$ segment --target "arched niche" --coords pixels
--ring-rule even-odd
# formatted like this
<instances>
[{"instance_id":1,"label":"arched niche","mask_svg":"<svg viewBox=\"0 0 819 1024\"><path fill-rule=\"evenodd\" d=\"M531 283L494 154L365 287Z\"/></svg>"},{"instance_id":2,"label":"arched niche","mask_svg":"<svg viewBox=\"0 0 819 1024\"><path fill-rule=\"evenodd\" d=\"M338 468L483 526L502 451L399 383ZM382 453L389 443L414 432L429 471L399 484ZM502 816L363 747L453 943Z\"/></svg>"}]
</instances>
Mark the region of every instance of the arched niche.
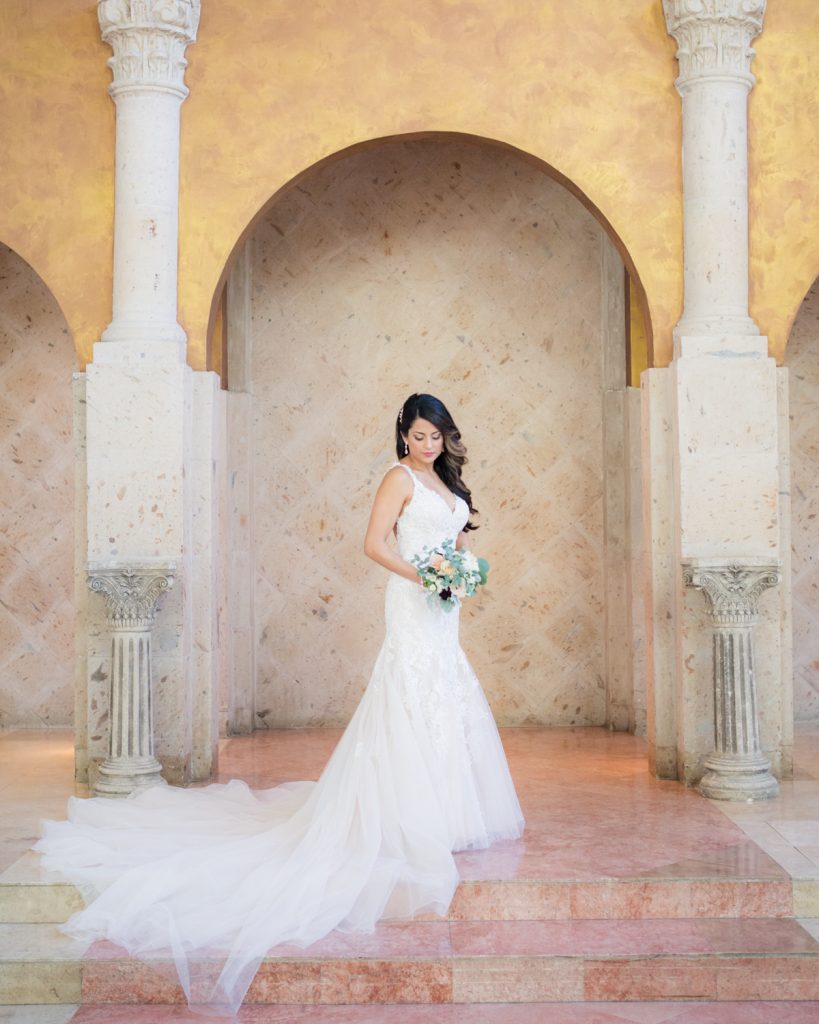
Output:
<instances>
[{"instance_id":1,"label":"arched niche","mask_svg":"<svg viewBox=\"0 0 819 1024\"><path fill-rule=\"evenodd\" d=\"M638 281L627 296L627 270L607 227L565 182L516 150L472 137L435 134L384 140L321 163L275 197L245 233L215 304L226 327L224 365L228 386L229 569L234 649L228 729L339 724L347 720L364 686L381 638L383 571L361 556L361 539L374 489L395 455L390 431L399 406L410 391L431 390L451 405L470 451L469 481L484 512L476 543L493 562L493 587L463 613L465 642L501 724L603 725L640 730L645 708L632 662L630 520L634 485L626 467L640 433L626 392L628 309L640 308Z\"/></svg>"},{"instance_id":2,"label":"arched niche","mask_svg":"<svg viewBox=\"0 0 819 1024\"><path fill-rule=\"evenodd\" d=\"M54 296L32 267L11 249L0 243L0 377L2 384L0 523L0 727L70 726L73 722L74 698L73 518L74 480L72 372L76 369L76 355L67 323Z\"/></svg>"},{"instance_id":3,"label":"arched niche","mask_svg":"<svg viewBox=\"0 0 819 1024\"><path fill-rule=\"evenodd\" d=\"M625 244L596 204L569 178L549 163L518 148L496 140L463 133L421 132L369 140L339 151L308 167L280 188L275 190L237 238L213 294L207 332L207 366L226 378L228 371L226 357L228 322L226 286L230 272L243 252L246 241L271 208L284 199L291 190L299 189L304 181L320 172L329 164L345 160L362 150L385 147L415 140L459 140L481 147L493 146L499 153L504 151L518 155L520 159L535 166L546 176L561 184L585 206L599 223L622 259L627 273L628 302L627 325L628 337L627 372L631 383L638 387L640 371L654 365L653 327L645 291L637 268Z\"/></svg>"}]
</instances>

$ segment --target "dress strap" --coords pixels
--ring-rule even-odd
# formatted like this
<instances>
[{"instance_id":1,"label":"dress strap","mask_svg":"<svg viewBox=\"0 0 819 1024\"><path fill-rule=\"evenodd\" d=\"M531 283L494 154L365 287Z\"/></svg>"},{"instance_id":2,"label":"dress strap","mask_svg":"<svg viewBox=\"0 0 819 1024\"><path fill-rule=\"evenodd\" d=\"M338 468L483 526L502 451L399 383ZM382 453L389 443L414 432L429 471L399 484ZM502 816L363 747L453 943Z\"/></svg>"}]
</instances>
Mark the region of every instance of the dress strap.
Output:
<instances>
[{"instance_id":1,"label":"dress strap","mask_svg":"<svg viewBox=\"0 0 819 1024\"><path fill-rule=\"evenodd\" d=\"M417 483L415 475L411 469L407 466L399 462L395 462L392 468L399 467L405 470L409 474L411 479L414 487Z\"/></svg>"}]
</instances>

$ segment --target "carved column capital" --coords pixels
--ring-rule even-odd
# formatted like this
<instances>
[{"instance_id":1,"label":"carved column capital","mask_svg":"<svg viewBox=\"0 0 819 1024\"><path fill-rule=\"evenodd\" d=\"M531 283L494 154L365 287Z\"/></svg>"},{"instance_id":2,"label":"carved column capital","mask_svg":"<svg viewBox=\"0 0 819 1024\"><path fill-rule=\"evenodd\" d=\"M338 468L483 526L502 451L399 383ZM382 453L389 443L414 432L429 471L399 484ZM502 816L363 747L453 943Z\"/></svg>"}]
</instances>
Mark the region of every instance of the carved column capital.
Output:
<instances>
[{"instance_id":1,"label":"carved column capital","mask_svg":"<svg viewBox=\"0 0 819 1024\"><path fill-rule=\"evenodd\" d=\"M758 599L765 590L778 584L782 577L781 566L778 560L728 559L685 559L683 563L683 577L685 584L701 590L705 596L709 613L715 626L752 626L758 619Z\"/></svg>"},{"instance_id":2,"label":"carved column capital","mask_svg":"<svg viewBox=\"0 0 819 1024\"><path fill-rule=\"evenodd\" d=\"M88 585L91 591L103 594L106 600L108 623L111 628L117 630L148 630L153 626L159 597L174 585L175 566L172 562L159 564L126 564L89 566Z\"/></svg>"},{"instance_id":3,"label":"carved column capital","mask_svg":"<svg viewBox=\"0 0 819 1024\"><path fill-rule=\"evenodd\" d=\"M749 43L762 31L766 0L662 0L668 33L677 40L680 74L676 84L680 89L693 80L709 77L726 76L742 79L750 88L755 80L750 71L751 60L755 54Z\"/></svg>"},{"instance_id":4,"label":"carved column capital","mask_svg":"<svg viewBox=\"0 0 819 1024\"><path fill-rule=\"evenodd\" d=\"M124 90L142 87L171 91L183 99L189 93L184 84L184 72L187 65L184 55L185 48L195 41L200 14L200 0L98 0L98 16L102 38L113 49L113 55L107 62L113 73L113 81L109 89L113 97Z\"/></svg>"}]
</instances>

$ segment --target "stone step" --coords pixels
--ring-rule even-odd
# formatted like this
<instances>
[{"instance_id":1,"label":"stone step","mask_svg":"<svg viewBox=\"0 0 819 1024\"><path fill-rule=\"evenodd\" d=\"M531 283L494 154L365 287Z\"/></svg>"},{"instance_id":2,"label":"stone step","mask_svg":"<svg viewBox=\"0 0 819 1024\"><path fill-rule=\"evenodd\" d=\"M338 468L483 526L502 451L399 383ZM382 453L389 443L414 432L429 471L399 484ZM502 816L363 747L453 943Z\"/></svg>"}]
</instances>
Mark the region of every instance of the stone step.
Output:
<instances>
[{"instance_id":1,"label":"stone step","mask_svg":"<svg viewBox=\"0 0 819 1024\"><path fill-rule=\"evenodd\" d=\"M804 907L794 907L808 881L794 883L786 876L777 878L685 877L640 877L635 878L561 879L520 878L497 880L462 880L448 914L452 921L610 919L633 918L769 918L814 914L813 903L803 898ZM30 851L0 875L0 923L61 923L84 905L78 890L59 876L43 871L37 854Z\"/></svg>"},{"instance_id":2,"label":"stone step","mask_svg":"<svg viewBox=\"0 0 819 1024\"><path fill-rule=\"evenodd\" d=\"M0 924L0 1005L75 1003L81 1003L83 958L88 948L88 943L78 942L61 934L53 924Z\"/></svg>"},{"instance_id":3,"label":"stone step","mask_svg":"<svg viewBox=\"0 0 819 1024\"><path fill-rule=\"evenodd\" d=\"M589 880L520 879L497 881L461 881L448 913L451 921L593 920L695 918L762 918L789 917L794 914L794 890L791 879L663 878L626 877Z\"/></svg>"},{"instance_id":4,"label":"stone step","mask_svg":"<svg viewBox=\"0 0 819 1024\"><path fill-rule=\"evenodd\" d=\"M246 1006L238 1013L237 1024L307 1024L644 1024L664 1022L678 1024L815 1024L819 1017L819 1002L699 1002L666 1001L662 1002L620 1002L612 1013L612 1003L551 1003L463 1005L347 1005L340 1016L339 1006L287 1005L285 1017L280 1006ZM81 1007L70 1019L71 1024L202 1024L202 1016L178 1005L122 1006L89 1004ZM16 1024L50 1024L52 1018L32 1016L8 1019Z\"/></svg>"},{"instance_id":5,"label":"stone step","mask_svg":"<svg viewBox=\"0 0 819 1024\"><path fill-rule=\"evenodd\" d=\"M459 1004L676 1000L723 1001L784 1000L819 1001L819 942L796 921L779 919L735 920L669 920L478 922L421 922L382 924L373 935L333 934L306 950L281 946L263 962L248 994L248 1003L346 1004ZM160 954L136 961L110 943L98 942L87 948L61 935L53 925L0 925L0 1004L42 1003L171 1004L183 1001L169 958ZM218 967L215 960L202 959L193 965L194 990L206 991Z\"/></svg>"},{"instance_id":6,"label":"stone step","mask_svg":"<svg viewBox=\"0 0 819 1024\"><path fill-rule=\"evenodd\" d=\"M22 857L0 874L0 923L61 923L84 905L81 895L75 886L58 875L44 871L40 865L41 856L33 851L28 851Z\"/></svg>"},{"instance_id":7,"label":"stone step","mask_svg":"<svg viewBox=\"0 0 819 1024\"><path fill-rule=\"evenodd\" d=\"M31 1004L16 1006L0 1006L0 1020L5 1024L73 1024L78 1006L70 1004ZM174 1019L171 1015L166 1017L161 1012L158 1017L158 1022L170 1021Z\"/></svg>"}]
</instances>

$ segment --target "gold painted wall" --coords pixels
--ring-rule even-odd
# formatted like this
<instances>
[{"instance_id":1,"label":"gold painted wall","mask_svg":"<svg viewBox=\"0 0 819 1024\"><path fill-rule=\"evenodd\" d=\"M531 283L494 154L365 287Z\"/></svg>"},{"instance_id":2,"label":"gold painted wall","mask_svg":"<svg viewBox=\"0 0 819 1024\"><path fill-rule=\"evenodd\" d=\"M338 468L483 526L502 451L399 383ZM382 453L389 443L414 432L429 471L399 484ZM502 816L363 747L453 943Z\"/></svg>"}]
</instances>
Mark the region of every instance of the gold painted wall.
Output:
<instances>
[{"instance_id":1,"label":"gold painted wall","mask_svg":"<svg viewBox=\"0 0 819 1024\"><path fill-rule=\"evenodd\" d=\"M757 54L752 66L757 82L749 101L749 157L750 309L763 334L768 334L770 353L782 363L791 328L804 298L819 273L819 78L815 57L819 48L819 5L813 0L770 0L766 10L764 31L754 44Z\"/></svg>"},{"instance_id":2,"label":"gold painted wall","mask_svg":"<svg viewBox=\"0 0 819 1024\"><path fill-rule=\"evenodd\" d=\"M328 0L304 6L280 0L204 0L199 41L188 50L190 96L183 107L180 230L180 319L189 334L191 365L204 367L211 308L226 262L249 224L277 191L317 162L351 146L387 136L429 132L460 132L499 140L543 161L572 182L618 235L630 271L646 288L656 364L665 365L671 354L671 330L682 309L680 103L673 87L675 43L665 32L660 0L627 0L615 5L592 0L520 0L500 5L487 0ZM92 0L6 0L0 8L0 127L5 147L0 169L0 238L35 267L60 302L83 362L110 318L114 110L105 90L110 77ZM751 311L781 358L789 325L819 266L819 176L813 174L819 133L819 82L808 66L816 50L819 13L813 0L771 0L754 67L760 82L751 99Z\"/></svg>"},{"instance_id":3,"label":"gold painted wall","mask_svg":"<svg viewBox=\"0 0 819 1024\"><path fill-rule=\"evenodd\" d=\"M114 106L106 91L111 75L105 63L111 51L100 39L95 5L87 0L4 0L0 5L0 128L4 154L0 163L0 241L13 249L31 265L52 292L66 318L82 364L91 356L91 347L110 320L113 241Z\"/></svg>"}]
</instances>

